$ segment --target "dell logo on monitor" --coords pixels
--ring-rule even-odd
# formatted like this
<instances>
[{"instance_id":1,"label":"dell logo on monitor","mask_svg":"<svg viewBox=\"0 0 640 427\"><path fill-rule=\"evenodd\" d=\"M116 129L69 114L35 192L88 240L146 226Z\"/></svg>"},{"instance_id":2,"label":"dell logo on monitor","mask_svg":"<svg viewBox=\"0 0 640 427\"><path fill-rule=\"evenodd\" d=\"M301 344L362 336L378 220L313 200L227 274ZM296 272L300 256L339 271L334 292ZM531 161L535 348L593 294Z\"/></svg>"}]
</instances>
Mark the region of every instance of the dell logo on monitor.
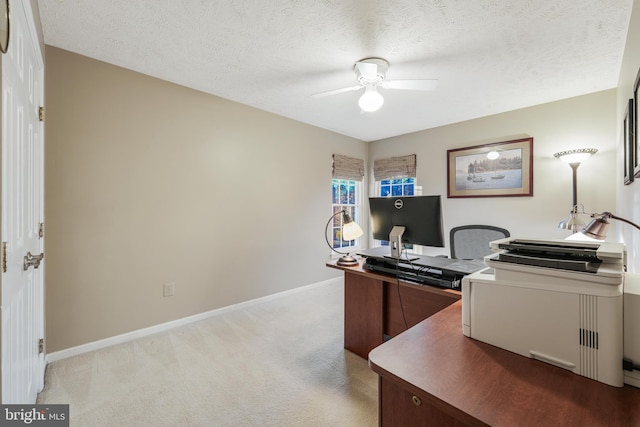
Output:
<instances>
[{"instance_id":1,"label":"dell logo on monitor","mask_svg":"<svg viewBox=\"0 0 640 427\"><path fill-rule=\"evenodd\" d=\"M403 206L403 200L399 199L396 199L394 203L395 208L397 209L401 209Z\"/></svg>"}]
</instances>

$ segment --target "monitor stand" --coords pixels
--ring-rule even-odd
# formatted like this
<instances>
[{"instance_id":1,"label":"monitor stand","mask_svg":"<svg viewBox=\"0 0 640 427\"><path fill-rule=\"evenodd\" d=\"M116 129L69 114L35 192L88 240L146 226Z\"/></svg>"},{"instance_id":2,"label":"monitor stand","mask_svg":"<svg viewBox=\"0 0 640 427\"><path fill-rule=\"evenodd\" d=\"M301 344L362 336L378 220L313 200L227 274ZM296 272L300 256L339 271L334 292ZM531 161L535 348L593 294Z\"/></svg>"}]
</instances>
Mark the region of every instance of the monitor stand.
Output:
<instances>
[{"instance_id":1,"label":"monitor stand","mask_svg":"<svg viewBox=\"0 0 640 427\"><path fill-rule=\"evenodd\" d=\"M394 226L389 234L389 245L390 249L391 257L397 259L401 258L403 246L402 243L402 237L406 227L400 226Z\"/></svg>"}]
</instances>

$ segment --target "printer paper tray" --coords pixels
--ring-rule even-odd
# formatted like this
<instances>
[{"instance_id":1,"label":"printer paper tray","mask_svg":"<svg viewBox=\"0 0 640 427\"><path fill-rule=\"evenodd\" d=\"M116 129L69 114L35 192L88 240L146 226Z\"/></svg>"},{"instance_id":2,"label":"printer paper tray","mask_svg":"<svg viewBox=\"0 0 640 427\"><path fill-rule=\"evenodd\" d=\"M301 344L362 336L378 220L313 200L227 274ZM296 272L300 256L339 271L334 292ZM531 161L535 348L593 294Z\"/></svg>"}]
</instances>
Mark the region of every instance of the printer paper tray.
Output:
<instances>
[{"instance_id":1,"label":"printer paper tray","mask_svg":"<svg viewBox=\"0 0 640 427\"><path fill-rule=\"evenodd\" d=\"M597 274L591 273L574 271L512 263L498 260L499 253L485 257L485 261L486 265L495 269L495 275L497 280L508 280L517 283L530 283L541 284L540 275L549 276L550 280L555 284L565 285L568 289L572 288L575 289L577 285L593 289L604 288L602 285L619 286L623 284L623 272L621 266L616 264L612 265L605 263L601 264ZM601 292L607 293L603 289Z\"/></svg>"}]
</instances>

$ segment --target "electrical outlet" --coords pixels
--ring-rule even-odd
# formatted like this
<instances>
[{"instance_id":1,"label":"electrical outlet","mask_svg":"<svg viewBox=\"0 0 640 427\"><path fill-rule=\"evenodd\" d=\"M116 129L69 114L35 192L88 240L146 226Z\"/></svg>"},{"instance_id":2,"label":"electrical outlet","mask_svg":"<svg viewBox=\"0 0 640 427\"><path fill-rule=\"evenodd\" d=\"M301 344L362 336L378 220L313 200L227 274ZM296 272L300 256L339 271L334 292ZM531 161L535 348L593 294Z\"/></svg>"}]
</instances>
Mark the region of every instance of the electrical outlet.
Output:
<instances>
[{"instance_id":1,"label":"electrical outlet","mask_svg":"<svg viewBox=\"0 0 640 427\"><path fill-rule=\"evenodd\" d=\"M175 283L173 282L169 282L171 283L164 283L163 288L163 296L166 297L172 296L174 295L175 287Z\"/></svg>"}]
</instances>

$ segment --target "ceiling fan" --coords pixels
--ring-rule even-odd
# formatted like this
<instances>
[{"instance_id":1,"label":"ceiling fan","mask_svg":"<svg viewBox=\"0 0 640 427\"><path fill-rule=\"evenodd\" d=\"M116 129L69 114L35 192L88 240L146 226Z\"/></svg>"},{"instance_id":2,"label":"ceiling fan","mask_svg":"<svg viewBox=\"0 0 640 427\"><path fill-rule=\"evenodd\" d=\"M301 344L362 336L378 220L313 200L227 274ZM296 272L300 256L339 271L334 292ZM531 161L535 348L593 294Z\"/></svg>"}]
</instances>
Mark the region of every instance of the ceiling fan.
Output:
<instances>
[{"instance_id":1,"label":"ceiling fan","mask_svg":"<svg viewBox=\"0 0 640 427\"><path fill-rule=\"evenodd\" d=\"M364 88L366 92L359 98L359 105L362 110L366 112L372 112L378 110L384 102L382 95L377 90L378 86L387 89L399 89L406 90L427 91L436 90L438 80L432 79L402 80L386 80L386 73L389 67L388 62L381 58L366 58L355 63L354 67L354 71L356 75L357 85L313 94L312 97L319 98L346 92L358 90Z\"/></svg>"}]
</instances>

